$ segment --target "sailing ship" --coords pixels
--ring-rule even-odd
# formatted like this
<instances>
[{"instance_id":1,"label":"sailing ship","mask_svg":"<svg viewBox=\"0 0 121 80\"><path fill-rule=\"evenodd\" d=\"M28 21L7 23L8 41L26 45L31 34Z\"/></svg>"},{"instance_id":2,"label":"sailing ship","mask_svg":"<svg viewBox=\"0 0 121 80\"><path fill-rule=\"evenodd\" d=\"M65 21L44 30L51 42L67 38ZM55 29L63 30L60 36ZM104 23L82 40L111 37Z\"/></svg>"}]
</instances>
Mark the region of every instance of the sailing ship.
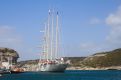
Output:
<instances>
[{"instance_id":1,"label":"sailing ship","mask_svg":"<svg viewBox=\"0 0 121 80\"><path fill-rule=\"evenodd\" d=\"M45 27L44 31L41 32L44 32L43 47L42 45L40 59L38 65L38 71L42 71L53 72L64 72L67 67L68 64L64 62L64 59L60 57L59 56L60 51L58 50L60 50L59 47L60 49L59 44L60 46L59 41L60 37L59 36L59 32L58 17L58 11L56 14L56 19L55 17L56 23L55 25L54 23L54 19L53 10L52 13L49 9L48 19L46 24L45 22Z\"/></svg>"}]
</instances>

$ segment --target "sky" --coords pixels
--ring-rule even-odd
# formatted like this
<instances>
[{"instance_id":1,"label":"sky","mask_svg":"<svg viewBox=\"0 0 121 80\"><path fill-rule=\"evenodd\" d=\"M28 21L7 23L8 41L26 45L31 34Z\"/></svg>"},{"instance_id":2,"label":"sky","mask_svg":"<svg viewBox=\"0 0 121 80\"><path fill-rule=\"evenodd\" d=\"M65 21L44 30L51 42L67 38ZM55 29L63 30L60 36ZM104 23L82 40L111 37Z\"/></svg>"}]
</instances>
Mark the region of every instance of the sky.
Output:
<instances>
[{"instance_id":1,"label":"sky","mask_svg":"<svg viewBox=\"0 0 121 80\"><path fill-rule=\"evenodd\" d=\"M0 47L7 47L15 50L19 53L20 57L19 61L20 60L24 60L37 59L39 58L41 42L42 38L42 33L39 32L44 29L44 23L46 20L48 16L48 10L50 9L54 9L55 13L57 10L59 13L59 21L61 28L61 36L62 52L64 56L75 57L80 56L80 57L84 56L88 56L98 52L101 52L113 50L119 48L121 48L121 0L0 0Z\"/></svg>"}]
</instances>

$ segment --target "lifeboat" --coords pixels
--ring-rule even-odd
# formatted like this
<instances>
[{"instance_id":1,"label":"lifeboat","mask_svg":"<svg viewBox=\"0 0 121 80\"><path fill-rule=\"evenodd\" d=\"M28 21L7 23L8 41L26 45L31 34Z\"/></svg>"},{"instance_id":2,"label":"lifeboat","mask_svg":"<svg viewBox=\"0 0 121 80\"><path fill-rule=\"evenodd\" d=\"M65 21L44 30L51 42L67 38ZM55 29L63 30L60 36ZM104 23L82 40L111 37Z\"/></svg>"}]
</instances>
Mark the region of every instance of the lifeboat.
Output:
<instances>
[{"instance_id":1,"label":"lifeboat","mask_svg":"<svg viewBox=\"0 0 121 80\"><path fill-rule=\"evenodd\" d=\"M25 71L21 68L14 68L16 69L9 71L12 73L23 73Z\"/></svg>"}]
</instances>

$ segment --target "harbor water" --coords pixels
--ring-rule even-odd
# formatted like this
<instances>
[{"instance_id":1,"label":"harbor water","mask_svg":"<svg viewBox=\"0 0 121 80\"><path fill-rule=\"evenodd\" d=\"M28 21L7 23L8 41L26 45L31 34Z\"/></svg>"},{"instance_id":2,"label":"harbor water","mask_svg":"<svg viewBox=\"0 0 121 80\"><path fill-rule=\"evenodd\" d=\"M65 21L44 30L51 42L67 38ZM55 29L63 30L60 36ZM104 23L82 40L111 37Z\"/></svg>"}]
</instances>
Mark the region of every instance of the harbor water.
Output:
<instances>
[{"instance_id":1,"label":"harbor water","mask_svg":"<svg viewBox=\"0 0 121 80\"><path fill-rule=\"evenodd\" d=\"M0 80L121 80L121 71L119 70L68 70L62 73L58 73L42 72L28 72L16 74L5 74L1 76L0 75Z\"/></svg>"}]
</instances>

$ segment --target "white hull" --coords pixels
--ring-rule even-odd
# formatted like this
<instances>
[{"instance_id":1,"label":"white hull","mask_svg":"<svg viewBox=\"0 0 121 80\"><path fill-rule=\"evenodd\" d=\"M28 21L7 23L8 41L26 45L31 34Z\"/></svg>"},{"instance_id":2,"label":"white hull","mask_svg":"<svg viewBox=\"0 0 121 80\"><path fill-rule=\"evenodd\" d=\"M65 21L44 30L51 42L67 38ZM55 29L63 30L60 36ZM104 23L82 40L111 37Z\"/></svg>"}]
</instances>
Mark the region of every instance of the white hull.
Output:
<instances>
[{"instance_id":1,"label":"white hull","mask_svg":"<svg viewBox=\"0 0 121 80\"><path fill-rule=\"evenodd\" d=\"M40 66L40 71L53 72L64 72L67 67L67 64L62 64L56 63L58 64L48 64Z\"/></svg>"}]
</instances>

